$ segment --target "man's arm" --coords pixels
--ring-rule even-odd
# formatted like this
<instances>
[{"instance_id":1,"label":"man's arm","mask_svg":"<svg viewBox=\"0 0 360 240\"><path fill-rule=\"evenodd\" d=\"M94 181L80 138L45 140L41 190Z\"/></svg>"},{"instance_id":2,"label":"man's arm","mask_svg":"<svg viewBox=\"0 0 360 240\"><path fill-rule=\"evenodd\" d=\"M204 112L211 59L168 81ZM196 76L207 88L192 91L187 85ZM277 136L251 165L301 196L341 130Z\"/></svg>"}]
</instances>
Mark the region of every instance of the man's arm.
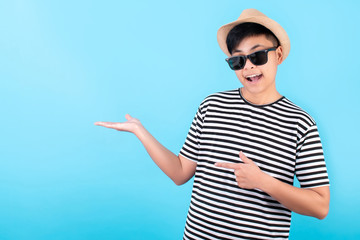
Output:
<instances>
[{"instance_id":1,"label":"man's arm","mask_svg":"<svg viewBox=\"0 0 360 240\"><path fill-rule=\"evenodd\" d=\"M313 216L319 219L325 218L329 210L330 192L328 186L305 189L295 187L285 183L261 171L258 166L241 152L240 153L240 158L245 163L216 163L216 166L230 169L234 169L234 173L239 187L248 189L252 189L256 188L264 191L290 210L303 215Z\"/></svg>"},{"instance_id":2,"label":"man's arm","mask_svg":"<svg viewBox=\"0 0 360 240\"><path fill-rule=\"evenodd\" d=\"M173 180L176 185L181 185L187 182L194 175L196 167L196 163L182 156L181 155L177 156L166 148L155 139L145 128L138 119L133 118L127 114L126 116L127 122L96 122L95 125L102 126L109 128L115 129L119 131L125 131L134 133L142 143L150 156L153 160L164 173Z\"/></svg>"},{"instance_id":3,"label":"man's arm","mask_svg":"<svg viewBox=\"0 0 360 240\"><path fill-rule=\"evenodd\" d=\"M304 189L295 187L280 181L270 176L271 175L263 174L262 186L260 189L267 193L286 207L291 210L297 213L304 215L312 216L320 219L324 219L327 215L329 210L330 192L328 186L313 188Z\"/></svg>"}]
</instances>

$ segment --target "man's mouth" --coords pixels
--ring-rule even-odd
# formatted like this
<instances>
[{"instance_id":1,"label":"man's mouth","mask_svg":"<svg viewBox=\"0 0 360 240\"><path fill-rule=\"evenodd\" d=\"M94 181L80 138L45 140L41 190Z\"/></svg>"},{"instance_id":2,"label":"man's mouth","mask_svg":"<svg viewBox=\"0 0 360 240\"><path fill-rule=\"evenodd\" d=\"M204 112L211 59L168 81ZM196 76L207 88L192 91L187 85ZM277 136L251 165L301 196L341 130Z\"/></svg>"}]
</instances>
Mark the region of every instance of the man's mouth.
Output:
<instances>
[{"instance_id":1,"label":"man's mouth","mask_svg":"<svg viewBox=\"0 0 360 240\"><path fill-rule=\"evenodd\" d=\"M254 82L260 80L260 79L262 76L262 74L251 74L253 75L249 75L245 77L249 82Z\"/></svg>"}]
</instances>

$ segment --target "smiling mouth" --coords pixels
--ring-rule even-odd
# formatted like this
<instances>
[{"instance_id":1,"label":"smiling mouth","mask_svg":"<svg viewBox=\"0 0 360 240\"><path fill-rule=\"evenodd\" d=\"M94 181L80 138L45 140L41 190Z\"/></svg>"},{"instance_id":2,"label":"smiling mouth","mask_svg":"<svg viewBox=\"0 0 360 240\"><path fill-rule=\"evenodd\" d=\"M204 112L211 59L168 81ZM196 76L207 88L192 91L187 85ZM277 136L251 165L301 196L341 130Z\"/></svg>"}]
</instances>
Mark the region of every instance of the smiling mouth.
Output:
<instances>
[{"instance_id":1,"label":"smiling mouth","mask_svg":"<svg viewBox=\"0 0 360 240\"><path fill-rule=\"evenodd\" d=\"M260 79L262 76L262 74L255 74L251 75L244 77L250 82L256 81Z\"/></svg>"}]
</instances>

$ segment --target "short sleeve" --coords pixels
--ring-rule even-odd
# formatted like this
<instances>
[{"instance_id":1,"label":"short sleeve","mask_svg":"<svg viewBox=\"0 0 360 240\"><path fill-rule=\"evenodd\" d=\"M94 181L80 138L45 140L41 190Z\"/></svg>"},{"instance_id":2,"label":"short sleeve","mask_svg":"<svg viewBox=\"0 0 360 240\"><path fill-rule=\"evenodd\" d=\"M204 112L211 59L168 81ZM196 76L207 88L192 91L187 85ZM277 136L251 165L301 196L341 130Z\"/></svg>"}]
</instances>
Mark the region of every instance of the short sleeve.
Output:
<instances>
[{"instance_id":1,"label":"short sleeve","mask_svg":"<svg viewBox=\"0 0 360 240\"><path fill-rule=\"evenodd\" d=\"M181 150L180 149L180 154L185 157L197 163L199 154L200 146L200 142L203 124L203 109L202 104L201 104L196 113L191 125L190 129L188 133L184 144Z\"/></svg>"},{"instance_id":2,"label":"short sleeve","mask_svg":"<svg viewBox=\"0 0 360 240\"><path fill-rule=\"evenodd\" d=\"M316 124L309 127L304 133L298 140L297 147L296 162L296 166L295 173L300 184L302 188L310 188L324 186L329 186L329 180L326 166L324 158L323 150L320 138Z\"/></svg>"}]
</instances>

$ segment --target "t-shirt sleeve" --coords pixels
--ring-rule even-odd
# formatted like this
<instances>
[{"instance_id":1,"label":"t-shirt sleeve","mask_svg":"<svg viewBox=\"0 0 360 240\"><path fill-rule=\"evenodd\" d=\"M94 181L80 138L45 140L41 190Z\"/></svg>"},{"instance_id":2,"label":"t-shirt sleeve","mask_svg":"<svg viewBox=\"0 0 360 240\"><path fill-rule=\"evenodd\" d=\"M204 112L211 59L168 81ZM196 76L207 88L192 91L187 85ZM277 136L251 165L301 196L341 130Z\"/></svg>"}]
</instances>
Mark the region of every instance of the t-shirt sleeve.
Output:
<instances>
[{"instance_id":1,"label":"t-shirt sleeve","mask_svg":"<svg viewBox=\"0 0 360 240\"><path fill-rule=\"evenodd\" d=\"M316 124L309 127L303 135L299 138L297 146L296 162L296 166L295 173L300 184L302 188L310 188L324 186L328 186L329 182L327 170L324 158L323 150L320 138Z\"/></svg>"},{"instance_id":2,"label":"t-shirt sleeve","mask_svg":"<svg viewBox=\"0 0 360 240\"><path fill-rule=\"evenodd\" d=\"M180 155L181 155L195 162L199 162L198 161L200 146L200 142L203 124L203 109L202 104L201 104L196 113L191 125L190 129L188 133L184 144L181 150L180 151Z\"/></svg>"}]
</instances>

